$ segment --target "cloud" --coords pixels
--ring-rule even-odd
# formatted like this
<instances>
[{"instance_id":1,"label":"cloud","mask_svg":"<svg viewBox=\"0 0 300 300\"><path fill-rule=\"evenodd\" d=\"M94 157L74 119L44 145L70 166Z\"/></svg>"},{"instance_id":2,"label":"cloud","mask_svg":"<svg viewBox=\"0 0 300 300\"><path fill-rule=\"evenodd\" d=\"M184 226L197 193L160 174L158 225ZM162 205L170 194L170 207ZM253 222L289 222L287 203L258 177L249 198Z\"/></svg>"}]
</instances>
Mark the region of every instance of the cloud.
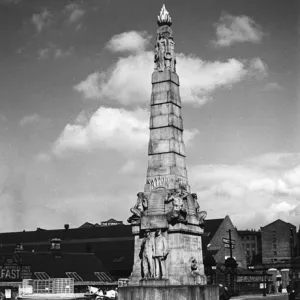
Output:
<instances>
[{"instance_id":1,"label":"cloud","mask_svg":"<svg viewBox=\"0 0 300 300\"><path fill-rule=\"evenodd\" d=\"M103 72L95 72L88 75L87 78L75 85L74 89L82 94L85 99L117 101L123 105L140 104L146 103L149 99L151 92L151 87L150 80L154 67L153 59L154 55L152 51L140 51L124 57L119 57L116 63L110 68ZM259 58L254 58L250 60L240 60L233 58L223 61L204 61L197 56L187 55L181 53L177 55L177 72L180 78L181 88L181 93L183 101L199 105L203 105L210 99L213 92L220 88L230 88L235 84L248 78L254 77L258 79L267 76L267 65Z\"/></svg>"},{"instance_id":2,"label":"cloud","mask_svg":"<svg viewBox=\"0 0 300 300\"><path fill-rule=\"evenodd\" d=\"M51 156L50 154L41 152L42 153L38 153L35 158L36 161L39 162L43 163L51 161Z\"/></svg>"},{"instance_id":3,"label":"cloud","mask_svg":"<svg viewBox=\"0 0 300 300\"><path fill-rule=\"evenodd\" d=\"M124 105L135 104L142 104L149 100L151 89L150 79L153 68L153 52L142 52L135 55L131 55L124 58L119 58L117 63L110 69L105 72L101 73L96 72L91 74L84 80L74 87L76 91L81 92L86 99L108 99L117 101Z\"/></svg>"},{"instance_id":4,"label":"cloud","mask_svg":"<svg viewBox=\"0 0 300 300\"><path fill-rule=\"evenodd\" d=\"M74 3L69 3L71 4L66 5L65 10L68 15L68 23L72 24L76 22L82 18L85 13L85 12L79 5Z\"/></svg>"},{"instance_id":5,"label":"cloud","mask_svg":"<svg viewBox=\"0 0 300 300\"><path fill-rule=\"evenodd\" d=\"M41 120L40 116L38 114L34 113L34 114L24 116L24 117L20 119L19 124L22 127L32 124L37 123Z\"/></svg>"},{"instance_id":6,"label":"cloud","mask_svg":"<svg viewBox=\"0 0 300 300\"><path fill-rule=\"evenodd\" d=\"M106 45L106 46L110 51L115 52L126 52L126 51L135 53L136 52L144 51L149 44L151 37L148 33L144 31L140 32L134 31L128 31L130 32L125 32L120 34L114 35L111 39Z\"/></svg>"},{"instance_id":7,"label":"cloud","mask_svg":"<svg viewBox=\"0 0 300 300\"><path fill-rule=\"evenodd\" d=\"M17 4L22 0L0 0L0 5L3 4L4 5L8 5L13 4L13 5Z\"/></svg>"},{"instance_id":8,"label":"cloud","mask_svg":"<svg viewBox=\"0 0 300 300\"><path fill-rule=\"evenodd\" d=\"M137 109L134 111L130 111L123 109L119 109L100 107L86 123L78 124L68 124L60 135L53 148L54 153L58 156L69 150L74 150L87 152L97 148L112 149L124 152L131 152L139 149L145 145L148 141L148 113L141 109Z\"/></svg>"},{"instance_id":9,"label":"cloud","mask_svg":"<svg viewBox=\"0 0 300 300\"><path fill-rule=\"evenodd\" d=\"M74 48L72 47L67 48L69 49L63 49L59 48L55 45L51 44L49 47L38 49L37 53L39 61L40 60L46 60L51 58L54 59L58 59L67 57L73 54L74 50Z\"/></svg>"},{"instance_id":10,"label":"cloud","mask_svg":"<svg viewBox=\"0 0 300 300\"><path fill-rule=\"evenodd\" d=\"M51 14L47 9L44 9L41 13L37 13L33 14L32 18L32 22L36 28L37 32L40 33L42 32L44 28L45 28L50 24L52 15Z\"/></svg>"},{"instance_id":11,"label":"cloud","mask_svg":"<svg viewBox=\"0 0 300 300\"><path fill-rule=\"evenodd\" d=\"M279 91L283 89L283 87L277 83L275 82L269 82L271 83L267 83L262 89L262 91L268 92L271 91Z\"/></svg>"},{"instance_id":12,"label":"cloud","mask_svg":"<svg viewBox=\"0 0 300 300\"><path fill-rule=\"evenodd\" d=\"M149 138L149 115L147 111L139 108L133 111L122 109L101 107L88 119L82 112L77 118L74 124L67 124L54 144L52 149L54 154L58 156L62 156L66 153L72 151L89 152L95 149L111 149L120 152L125 155L132 154L140 150L146 151ZM199 131L195 129L184 131L184 139L189 145ZM126 172L132 165L130 164L124 167Z\"/></svg>"},{"instance_id":13,"label":"cloud","mask_svg":"<svg viewBox=\"0 0 300 300\"><path fill-rule=\"evenodd\" d=\"M264 34L261 28L261 26L257 24L254 20L247 16L243 15L239 16L235 16L225 13L221 15L219 22L215 24L216 30L217 39L213 42L215 46L220 47L227 47L232 45L232 44L244 42L260 43Z\"/></svg>"},{"instance_id":14,"label":"cloud","mask_svg":"<svg viewBox=\"0 0 300 300\"><path fill-rule=\"evenodd\" d=\"M298 222L296 217L299 213L300 191L300 153L267 153L259 157L250 159L237 165L207 165L191 166L189 174L191 188L198 193L198 197L204 209L209 209L210 206L214 207L214 212L216 218L223 214L229 214L237 224L238 227L247 225L255 228L278 218L292 222ZM262 214L256 214L259 210Z\"/></svg>"}]
</instances>

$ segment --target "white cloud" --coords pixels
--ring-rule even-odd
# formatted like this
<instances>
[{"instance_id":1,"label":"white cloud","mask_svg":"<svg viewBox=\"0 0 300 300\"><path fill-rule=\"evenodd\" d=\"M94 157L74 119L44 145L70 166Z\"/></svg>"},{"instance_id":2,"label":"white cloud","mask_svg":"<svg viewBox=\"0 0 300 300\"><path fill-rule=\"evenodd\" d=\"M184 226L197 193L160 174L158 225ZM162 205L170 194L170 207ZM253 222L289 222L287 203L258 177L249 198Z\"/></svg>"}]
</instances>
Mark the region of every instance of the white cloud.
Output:
<instances>
[{"instance_id":1,"label":"white cloud","mask_svg":"<svg viewBox=\"0 0 300 300\"><path fill-rule=\"evenodd\" d=\"M40 60L44 60L52 58L53 59L58 59L66 57L72 55L74 51L74 48L72 47L67 48L69 49L62 49L57 47L56 45L50 44L49 47L43 48L37 50L38 59Z\"/></svg>"},{"instance_id":2,"label":"white cloud","mask_svg":"<svg viewBox=\"0 0 300 300\"><path fill-rule=\"evenodd\" d=\"M95 72L87 76L87 78L76 85L74 89L83 94L84 98L98 100L108 100L117 101L124 105L148 103L151 92L151 87L150 80L154 67L153 59L154 55L152 51L141 51L125 57L120 57L116 63L109 69L103 73ZM204 61L195 56L188 56L184 54L178 54L177 59L178 63L177 72L180 78L181 89L181 93L183 101L201 105L205 103L211 98L211 94L218 88L229 88L235 84L243 80L253 76L260 78L267 75L267 68L265 64L261 59L257 58L250 60L240 60L233 58L223 61Z\"/></svg>"},{"instance_id":3,"label":"white cloud","mask_svg":"<svg viewBox=\"0 0 300 300\"><path fill-rule=\"evenodd\" d=\"M123 152L131 152L143 148L148 141L148 113L142 109L138 109L134 111L130 111L123 109L117 109L102 107L100 107L85 124L68 124L60 135L54 145L53 150L56 155L60 155L69 150L89 151L97 148L112 149Z\"/></svg>"},{"instance_id":4,"label":"white cloud","mask_svg":"<svg viewBox=\"0 0 300 300\"><path fill-rule=\"evenodd\" d=\"M68 22L71 24L76 22L80 19L82 18L85 13L85 12L78 4L72 3L67 5L66 4L65 10L68 14Z\"/></svg>"},{"instance_id":5,"label":"white cloud","mask_svg":"<svg viewBox=\"0 0 300 300\"><path fill-rule=\"evenodd\" d=\"M151 37L148 33L144 31L140 32L134 31L128 31L130 32L125 32L120 34L114 35L111 39L107 44L106 47L113 52L133 52L133 53L145 50L146 48L149 44Z\"/></svg>"},{"instance_id":6,"label":"white cloud","mask_svg":"<svg viewBox=\"0 0 300 300\"><path fill-rule=\"evenodd\" d=\"M254 58L250 60L249 67L249 75L256 77L257 79L261 79L267 76L268 76L268 68L266 64L259 58Z\"/></svg>"},{"instance_id":7,"label":"white cloud","mask_svg":"<svg viewBox=\"0 0 300 300\"><path fill-rule=\"evenodd\" d=\"M122 109L101 107L88 119L82 112L77 118L74 124L67 124L57 140L54 144L52 149L55 155L61 156L70 151L74 151L89 152L95 149L112 149L120 152L126 155L135 153L140 150L146 152L149 139L149 116L148 112L139 108L133 111ZM184 139L188 146L199 131L195 129L184 131ZM128 163L129 165L125 166L123 172L128 171L133 163Z\"/></svg>"},{"instance_id":8,"label":"white cloud","mask_svg":"<svg viewBox=\"0 0 300 300\"><path fill-rule=\"evenodd\" d=\"M51 14L47 9L44 9L41 13L37 13L33 14L32 18L32 22L36 28L37 32L39 33L43 32L41 31L50 24L52 15Z\"/></svg>"},{"instance_id":9,"label":"white cloud","mask_svg":"<svg viewBox=\"0 0 300 300\"><path fill-rule=\"evenodd\" d=\"M227 47L233 44L241 42L245 42L260 43L264 34L261 29L261 28L254 20L249 17L244 15L238 16L234 16L229 14L223 13L220 18L219 22L215 24L216 30L217 39L213 42L216 46L223 47Z\"/></svg>"},{"instance_id":10,"label":"white cloud","mask_svg":"<svg viewBox=\"0 0 300 300\"><path fill-rule=\"evenodd\" d=\"M38 153L35 158L36 161L39 162L43 162L41 163L48 162L52 159L51 158L50 154L41 152L42 153Z\"/></svg>"},{"instance_id":11,"label":"white cloud","mask_svg":"<svg viewBox=\"0 0 300 300\"><path fill-rule=\"evenodd\" d=\"M189 172L190 184L193 191L198 192L198 197L204 209L208 209L210 206L214 207L214 217L220 217L220 214L228 214L237 222L237 226L250 226L254 227L261 226L278 218L292 222L296 222L299 215L300 187L300 158L299 153L267 153L259 157L248 160L239 165L203 165L191 167ZM264 157L267 163L262 162Z\"/></svg>"},{"instance_id":12,"label":"white cloud","mask_svg":"<svg viewBox=\"0 0 300 300\"><path fill-rule=\"evenodd\" d=\"M24 126L39 122L40 120L40 116L38 114L34 113L34 114L24 116L19 122L19 125L23 127Z\"/></svg>"},{"instance_id":13,"label":"white cloud","mask_svg":"<svg viewBox=\"0 0 300 300\"><path fill-rule=\"evenodd\" d=\"M272 91L279 91L283 89L283 87L277 83L275 82L269 82L271 83L267 83L262 89L262 91L267 91L265 92Z\"/></svg>"}]
</instances>

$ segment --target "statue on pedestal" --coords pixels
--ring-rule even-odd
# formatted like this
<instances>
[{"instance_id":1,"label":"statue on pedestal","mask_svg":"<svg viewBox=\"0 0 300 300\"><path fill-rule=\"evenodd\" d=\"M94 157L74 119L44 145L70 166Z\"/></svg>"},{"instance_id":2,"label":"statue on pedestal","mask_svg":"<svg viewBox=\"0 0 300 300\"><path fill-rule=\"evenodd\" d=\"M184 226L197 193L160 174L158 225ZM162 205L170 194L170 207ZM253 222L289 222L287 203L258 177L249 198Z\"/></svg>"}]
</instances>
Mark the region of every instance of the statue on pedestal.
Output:
<instances>
[{"instance_id":1,"label":"statue on pedestal","mask_svg":"<svg viewBox=\"0 0 300 300\"><path fill-rule=\"evenodd\" d=\"M167 257L168 253L168 249L167 240L161 233L161 229L157 229L155 239L155 249L153 257L154 257L155 263L155 278L160 279L165 279L166 277L166 270L165 261Z\"/></svg>"},{"instance_id":2,"label":"statue on pedestal","mask_svg":"<svg viewBox=\"0 0 300 300\"><path fill-rule=\"evenodd\" d=\"M140 219L144 211L146 211L148 207L148 201L144 193L140 192L137 195L137 201L134 207L129 210L134 214L130 217L129 217L127 221L133 225L137 225L140 224Z\"/></svg>"},{"instance_id":3,"label":"statue on pedestal","mask_svg":"<svg viewBox=\"0 0 300 300\"><path fill-rule=\"evenodd\" d=\"M195 205L197 218L199 222L199 227L204 228L204 221L207 215L207 212L205 211L200 211L200 206L197 200L197 194L195 193L193 193L192 196L195 202Z\"/></svg>"},{"instance_id":4,"label":"statue on pedestal","mask_svg":"<svg viewBox=\"0 0 300 300\"><path fill-rule=\"evenodd\" d=\"M152 236L151 235L150 230L146 230L144 238L141 245L141 251L140 256L142 260L142 278L144 279L153 278L154 276L154 263L153 259L155 248L154 240Z\"/></svg>"},{"instance_id":5,"label":"statue on pedestal","mask_svg":"<svg viewBox=\"0 0 300 300\"><path fill-rule=\"evenodd\" d=\"M181 188L178 189L173 191L167 194L166 198L165 203L169 203L172 202L173 206L171 210L167 213L167 219L169 223L175 223L177 222L186 223L187 210L186 209L183 202L183 199L188 196L188 192Z\"/></svg>"}]
</instances>

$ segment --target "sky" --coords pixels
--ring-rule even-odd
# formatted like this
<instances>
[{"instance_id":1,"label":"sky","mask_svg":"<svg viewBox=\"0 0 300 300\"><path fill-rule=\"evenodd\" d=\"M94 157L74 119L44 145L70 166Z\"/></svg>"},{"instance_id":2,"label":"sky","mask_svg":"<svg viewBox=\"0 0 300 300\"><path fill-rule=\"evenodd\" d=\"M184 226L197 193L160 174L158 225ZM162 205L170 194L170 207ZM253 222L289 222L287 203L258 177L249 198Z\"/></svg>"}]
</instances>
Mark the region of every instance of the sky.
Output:
<instances>
[{"instance_id":1,"label":"sky","mask_svg":"<svg viewBox=\"0 0 300 300\"><path fill-rule=\"evenodd\" d=\"M257 229L279 218L298 226L300 222L300 144L299 136L300 110L298 85L299 43L300 26L298 22L298 1L264 0L201 0L154 0L150 1L94 0L75 1L59 0L0 0L0 231L34 230L38 227L47 229L62 228L67 222L72 229L86 222L97 223L112 218L126 222L136 198L136 194L144 189L147 167L147 146L149 138L149 110L151 90L151 75L154 69L154 46L157 27L156 20L163 3L171 15L177 59L177 72L179 76L187 160L188 179L192 192L197 193L201 209L207 211L209 219L229 216L238 229Z\"/></svg>"}]
</instances>

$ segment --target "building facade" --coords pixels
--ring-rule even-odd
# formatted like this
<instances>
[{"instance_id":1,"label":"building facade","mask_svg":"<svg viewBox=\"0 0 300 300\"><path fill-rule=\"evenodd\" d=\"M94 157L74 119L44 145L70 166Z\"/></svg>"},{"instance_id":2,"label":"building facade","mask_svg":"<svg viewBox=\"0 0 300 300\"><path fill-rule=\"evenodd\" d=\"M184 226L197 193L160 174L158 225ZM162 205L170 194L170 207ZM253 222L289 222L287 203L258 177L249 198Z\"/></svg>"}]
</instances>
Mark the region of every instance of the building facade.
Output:
<instances>
[{"instance_id":1,"label":"building facade","mask_svg":"<svg viewBox=\"0 0 300 300\"><path fill-rule=\"evenodd\" d=\"M268 265L280 264L289 263L292 257L296 254L297 244L297 240L296 227L292 224L283 221L279 219L261 228L262 250L262 263Z\"/></svg>"},{"instance_id":2,"label":"building facade","mask_svg":"<svg viewBox=\"0 0 300 300\"><path fill-rule=\"evenodd\" d=\"M261 231L251 230L238 230L238 233L242 242L242 244L245 250L247 266L259 264L262 262L262 248Z\"/></svg>"}]
</instances>

